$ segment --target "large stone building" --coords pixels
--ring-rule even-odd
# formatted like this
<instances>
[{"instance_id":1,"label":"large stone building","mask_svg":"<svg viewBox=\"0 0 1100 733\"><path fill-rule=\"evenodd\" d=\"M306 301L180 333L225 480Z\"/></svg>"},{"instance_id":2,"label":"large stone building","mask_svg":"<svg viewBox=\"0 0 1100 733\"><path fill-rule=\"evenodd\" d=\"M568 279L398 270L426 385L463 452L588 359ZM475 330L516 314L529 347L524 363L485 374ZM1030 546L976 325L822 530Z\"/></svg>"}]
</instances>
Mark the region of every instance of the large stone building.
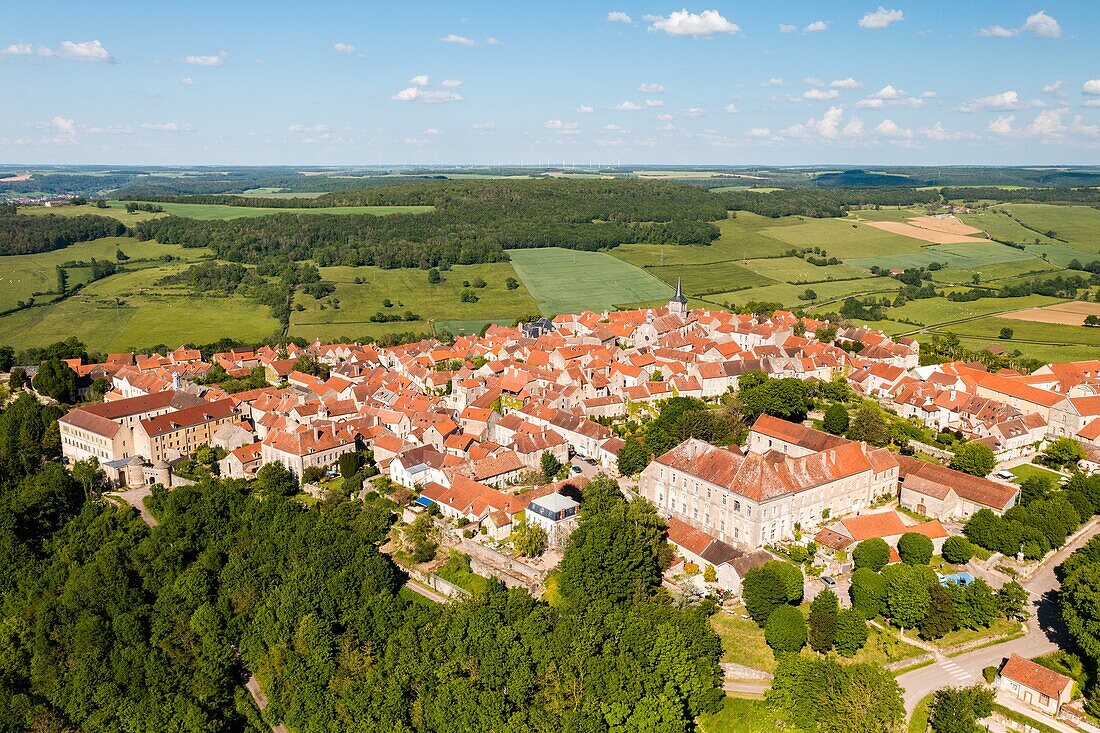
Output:
<instances>
[{"instance_id":1,"label":"large stone building","mask_svg":"<svg viewBox=\"0 0 1100 733\"><path fill-rule=\"evenodd\" d=\"M215 402L203 403L176 411L140 420L133 429L134 452L154 462L161 460L171 462L183 456L193 453L200 445L210 444L216 431L221 425L238 420L238 411L232 399L227 398Z\"/></svg>"},{"instance_id":2,"label":"large stone building","mask_svg":"<svg viewBox=\"0 0 1100 733\"><path fill-rule=\"evenodd\" d=\"M186 392L167 391L112 401L85 405L75 408L58 421L63 453L66 460L73 462L93 457L104 463L138 455L152 459L153 457L138 450L134 438L134 429L141 421L205 403L199 398Z\"/></svg>"},{"instance_id":3,"label":"large stone building","mask_svg":"<svg viewBox=\"0 0 1100 733\"><path fill-rule=\"evenodd\" d=\"M877 497L897 491L898 463L887 449L878 449L765 416L759 419L750 434L747 454L736 447L721 448L690 438L652 462L640 475L639 492L656 505L664 515L681 520L727 543L750 549L793 538L796 529L808 529L827 519L867 509Z\"/></svg>"}]
</instances>

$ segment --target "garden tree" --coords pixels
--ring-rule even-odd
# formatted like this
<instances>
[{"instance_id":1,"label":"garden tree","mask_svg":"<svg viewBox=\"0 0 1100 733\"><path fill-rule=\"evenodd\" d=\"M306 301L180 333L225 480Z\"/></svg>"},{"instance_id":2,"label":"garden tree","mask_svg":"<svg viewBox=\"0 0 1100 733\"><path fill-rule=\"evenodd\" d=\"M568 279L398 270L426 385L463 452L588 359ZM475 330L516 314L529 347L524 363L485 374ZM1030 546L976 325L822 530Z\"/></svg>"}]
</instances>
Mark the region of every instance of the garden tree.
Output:
<instances>
[{"instance_id":1,"label":"garden tree","mask_svg":"<svg viewBox=\"0 0 1100 733\"><path fill-rule=\"evenodd\" d=\"M90 498L100 495L109 485L105 475L101 469L97 458L93 456L86 459L74 462L71 468L71 474L73 478L82 488L86 497Z\"/></svg>"},{"instance_id":2,"label":"garden tree","mask_svg":"<svg viewBox=\"0 0 1100 733\"><path fill-rule=\"evenodd\" d=\"M294 368L297 371L316 376L322 379L328 379L330 371L328 365L321 362L313 354L304 354L295 361Z\"/></svg>"},{"instance_id":3,"label":"garden tree","mask_svg":"<svg viewBox=\"0 0 1100 733\"><path fill-rule=\"evenodd\" d=\"M971 544L965 537L959 536L950 536L944 542L942 549L942 555L945 560L951 564L960 565L967 564L973 555L973 550Z\"/></svg>"},{"instance_id":4,"label":"garden tree","mask_svg":"<svg viewBox=\"0 0 1100 733\"><path fill-rule=\"evenodd\" d=\"M949 463L949 467L955 470L972 475L983 477L989 474L995 468L996 460L991 448L981 443L975 442L967 442L957 447Z\"/></svg>"},{"instance_id":5,"label":"garden tree","mask_svg":"<svg viewBox=\"0 0 1100 733\"><path fill-rule=\"evenodd\" d=\"M954 604L956 620L959 626L972 629L987 628L998 615L998 610L996 598L992 589L987 582L982 579L978 579L966 585L956 584L950 585L948 589L951 594Z\"/></svg>"},{"instance_id":6,"label":"garden tree","mask_svg":"<svg viewBox=\"0 0 1100 733\"><path fill-rule=\"evenodd\" d=\"M4 346L0 346L0 372L5 373L10 372L15 363L15 352L12 346L2 345Z\"/></svg>"},{"instance_id":7,"label":"garden tree","mask_svg":"<svg viewBox=\"0 0 1100 733\"><path fill-rule=\"evenodd\" d=\"M854 656L865 645L868 638L867 622L863 614L858 609L842 609L837 613L835 625L835 648L841 655L849 657Z\"/></svg>"},{"instance_id":8,"label":"garden tree","mask_svg":"<svg viewBox=\"0 0 1100 733\"><path fill-rule=\"evenodd\" d=\"M285 468L281 463L271 462L263 465L257 472L254 488L262 497L290 496L299 492L299 481L294 473Z\"/></svg>"},{"instance_id":9,"label":"garden tree","mask_svg":"<svg viewBox=\"0 0 1100 733\"><path fill-rule=\"evenodd\" d=\"M899 540L897 547L898 554L903 562L910 565L928 565L934 552L934 546L931 539L918 532L905 532Z\"/></svg>"},{"instance_id":10,"label":"garden tree","mask_svg":"<svg viewBox=\"0 0 1100 733\"><path fill-rule=\"evenodd\" d=\"M436 284L440 283L442 279L439 270L435 268L430 268L428 271L427 280L429 284Z\"/></svg>"},{"instance_id":11,"label":"garden tree","mask_svg":"<svg viewBox=\"0 0 1100 733\"><path fill-rule=\"evenodd\" d=\"M1052 465L1060 467L1074 465L1078 461L1086 457L1084 449L1079 442L1072 438L1064 437L1050 442L1043 451L1044 458Z\"/></svg>"},{"instance_id":12,"label":"garden tree","mask_svg":"<svg viewBox=\"0 0 1100 733\"><path fill-rule=\"evenodd\" d=\"M778 658L782 654L799 652L805 645L807 640L807 630L806 621L798 607L787 605L782 605L773 610L766 622L764 629L766 642Z\"/></svg>"},{"instance_id":13,"label":"garden tree","mask_svg":"<svg viewBox=\"0 0 1100 733\"><path fill-rule=\"evenodd\" d=\"M341 477L347 480L359 472L359 456L357 452L353 451L342 454L338 460L338 466Z\"/></svg>"},{"instance_id":14,"label":"garden tree","mask_svg":"<svg viewBox=\"0 0 1100 733\"><path fill-rule=\"evenodd\" d=\"M1062 618L1074 641L1093 664L1100 663L1100 538L1094 538L1075 552L1060 566L1061 588L1058 598Z\"/></svg>"},{"instance_id":15,"label":"garden tree","mask_svg":"<svg viewBox=\"0 0 1100 733\"><path fill-rule=\"evenodd\" d=\"M1053 478L1040 475L1033 475L1025 479L1020 485L1020 493L1018 504L1025 506L1036 500L1049 498L1051 492L1055 486Z\"/></svg>"},{"instance_id":16,"label":"garden tree","mask_svg":"<svg viewBox=\"0 0 1100 733\"><path fill-rule=\"evenodd\" d=\"M877 665L867 664L842 665L833 659L800 655L784 655L775 673L772 687L767 694L769 704L786 711L792 724L804 730L822 733L881 733L898 731L906 715L901 688L889 672Z\"/></svg>"},{"instance_id":17,"label":"garden tree","mask_svg":"<svg viewBox=\"0 0 1100 733\"><path fill-rule=\"evenodd\" d=\"M749 570L744 579L742 587L742 598L748 613L759 626L763 626L773 611L777 608L787 603L787 594L783 579L770 563Z\"/></svg>"},{"instance_id":18,"label":"garden tree","mask_svg":"<svg viewBox=\"0 0 1100 733\"><path fill-rule=\"evenodd\" d=\"M893 623L901 628L915 628L927 613L931 603L930 590L934 585L938 585L938 580L934 572L928 566L917 566L902 564L895 564L884 569L882 574L886 582L886 601L887 611Z\"/></svg>"},{"instance_id":19,"label":"garden tree","mask_svg":"<svg viewBox=\"0 0 1100 733\"><path fill-rule=\"evenodd\" d=\"M541 454L540 461L540 467L543 475L546 481L550 482L555 479L562 468L562 462L553 454L549 451L545 451Z\"/></svg>"},{"instance_id":20,"label":"garden tree","mask_svg":"<svg viewBox=\"0 0 1100 733\"><path fill-rule=\"evenodd\" d=\"M853 608L861 612L864 617L870 619L886 614L886 595L887 589L886 582L882 575L868 567L856 569L851 578L850 594Z\"/></svg>"},{"instance_id":21,"label":"garden tree","mask_svg":"<svg viewBox=\"0 0 1100 733\"><path fill-rule=\"evenodd\" d=\"M842 404L832 404L826 409L822 426L825 431L834 435L842 435L849 427L849 417L847 409Z\"/></svg>"},{"instance_id":22,"label":"garden tree","mask_svg":"<svg viewBox=\"0 0 1100 733\"><path fill-rule=\"evenodd\" d=\"M432 517L432 512L426 511L418 515L406 529L404 533L404 540L410 551L410 555L414 563L423 563L434 559L438 550L437 533Z\"/></svg>"},{"instance_id":23,"label":"garden tree","mask_svg":"<svg viewBox=\"0 0 1100 733\"><path fill-rule=\"evenodd\" d=\"M804 577L800 567L792 563L780 560L772 560L765 563L763 567L768 567L781 579L784 589L785 601L790 604L800 604L803 598L804 588Z\"/></svg>"},{"instance_id":24,"label":"garden tree","mask_svg":"<svg viewBox=\"0 0 1100 733\"><path fill-rule=\"evenodd\" d=\"M620 508L625 499L619 486L615 479L601 472L588 481L582 489L580 513L584 515L590 514L607 513Z\"/></svg>"},{"instance_id":25,"label":"garden tree","mask_svg":"<svg viewBox=\"0 0 1100 733\"><path fill-rule=\"evenodd\" d=\"M30 385L30 381L25 370L20 367L15 367L10 371L9 384L10 388L14 391L22 390L23 389Z\"/></svg>"},{"instance_id":26,"label":"garden tree","mask_svg":"<svg viewBox=\"0 0 1100 733\"><path fill-rule=\"evenodd\" d=\"M43 362L32 380L32 385L37 392L52 398L63 404L74 404L77 400L77 394L76 373L66 364L59 359L54 358Z\"/></svg>"},{"instance_id":27,"label":"garden tree","mask_svg":"<svg viewBox=\"0 0 1100 733\"><path fill-rule=\"evenodd\" d=\"M880 407L872 402L865 402L860 405L847 430L847 437L852 440L862 441L875 446L885 446L888 441L887 426Z\"/></svg>"},{"instance_id":28,"label":"garden tree","mask_svg":"<svg viewBox=\"0 0 1100 733\"><path fill-rule=\"evenodd\" d=\"M889 561L890 553L890 547L882 538L871 538L858 543L852 552L852 558L856 569L868 568L876 572L881 571Z\"/></svg>"},{"instance_id":29,"label":"garden tree","mask_svg":"<svg viewBox=\"0 0 1100 733\"><path fill-rule=\"evenodd\" d=\"M918 625L921 638L932 640L941 638L956 628L955 605L951 594L947 589L938 585L931 588L929 592L930 603L928 612Z\"/></svg>"},{"instance_id":30,"label":"garden tree","mask_svg":"<svg viewBox=\"0 0 1100 733\"><path fill-rule=\"evenodd\" d=\"M739 378L739 389L736 399L745 420L750 423L762 414L798 422L804 420L810 404L807 394L807 388L804 381L793 378L772 379L767 377L762 381L757 378L745 379L755 373L749 372Z\"/></svg>"},{"instance_id":31,"label":"garden tree","mask_svg":"<svg viewBox=\"0 0 1100 733\"><path fill-rule=\"evenodd\" d=\"M705 568L703 572L703 578L705 582L709 583L713 583L717 581L717 571L713 565L709 564Z\"/></svg>"},{"instance_id":32,"label":"garden tree","mask_svg":"<svg viewBox=\"0 0 1100 733\"><path fill-rule=\"evenodd\" d=\"M980 729L977 721L993 713L994 691L981 685L974 685L966 688L958 688L948 687L936 690L929 711L928 721L933 733L973 733Z\"/></svg>"},{"instance_id":33,"label":"garden tree","mask_svg":"<svg viewBox=\"0 0 1100 733\"><path fill-rule=\"evenodd\" d=\"M37 471L45 460L59 457L61 444L56 421L63 413L57 406L43 404L29 394L22 393L0 412L0 484L5 480L16 481Z\"/></svg>"},{"instance_id":34,"label":"garden tree","mask_svg":"<svg viewBox=\"0 0 1100 733\"><path fill-rule=\"evenodd\" d=\"M583 509L577 529L570 535L559 569L559 590L570 603L580 604L603 600L616 604L624 604L636 597L646 597L659 586L661 570L659 549L666 544L663 537L664 525L653 506L644 500L627 502L612 479L600 474L585 487ZM595 494L591 483L611 484Z\"/></svg>"},{"instance_id":35,"label":"garden tree","mask_svg":"<svg viewBox=\"0 0 1100 733\"><path fill-rule=\"evenodd\" d=\"M511 534L511 541L514 549L523 556L532 558L541 556L545 551L548 537L545 530L540 525L529 524L521 519Z\"/></svg>"},{"instance_id":36,"label":"garden tree","mask_svg":"<svg viewBox=\"0 0 1100 733\"><path fill-rule=\"evenodd\" d=\"M620 473L625 476L634 476L641 472L648 465L649 454L642 444L633 438L629 438L624 441L623 447L617 455L617 467Z\"/></svg>"},{"instance_id":37,"label":"garden tree","mask_svg":"<svg viewBox=\"0 0 1100 733\"><path fill-rule=\"evenodd\" d=\"M832 589L825 589L816 596L810 607L809 620L809 633L808 640L811 648L820 653L825 653L833 648L837 631L837 618L839 611L838 599Z\"/></svg>"},{"instance_id":38,"label":"garden tree","mask_svg":"<svg viewBox=\"0 0 1100 733\"><path fill-rule=\"evenodd\" d=\"M1027 607L1031 595L1017 581L1010 581L997 590L995 594L997 613L1006 619L1022 621L1028 617Z\"/></svg>"}]
</instances>

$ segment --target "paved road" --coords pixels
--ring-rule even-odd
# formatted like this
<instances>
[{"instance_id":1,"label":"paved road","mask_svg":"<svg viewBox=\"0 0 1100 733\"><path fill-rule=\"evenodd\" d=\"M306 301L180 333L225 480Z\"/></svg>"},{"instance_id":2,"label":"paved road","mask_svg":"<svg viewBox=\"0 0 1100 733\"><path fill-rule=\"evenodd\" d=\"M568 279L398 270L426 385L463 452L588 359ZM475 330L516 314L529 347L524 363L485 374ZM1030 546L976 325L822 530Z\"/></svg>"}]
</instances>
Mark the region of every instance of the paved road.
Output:
<instances>
[{"instance_id":1,"label":"paved road","mask_svg":"<svg viewBox=\"0 0 1100 733\"><path fill-rule=\"evenodd\" d=\"M119 499L134 508L138 510L143 520L148 526L152 527L157 525L157 521L145 506L144 499L150 495L151 491L150 487L139 487L124 491L114 492L109 495L109 497Z\"/></svg>"},{"instance_id":2,"label":"paved road","mask_svg":"<svg viewBox=\"0 0 1100 733\"><path fill-rule=\"evenodd\" d=\"M1067 644L1066 632L1061 622L1055 598L1059 585L1054 571L1072 552L1100 533L1100 523L1093 525L1045 562L1037 572L1022 584L1031 594L1032 614L1028 621L1028 633L1023 637L993 646L975 650L950 659L940 656L934 664L901 675L897 679L904 689L906 708L910 713L924 696L944 686L965 686L982 681L982 670L989 666L997 666L1013 652L1029 658L1051 652Z\"/></svg>"},{"instance_id":3,"label":"paved road","mask_svg":"<svg viewBox=\"0 0 1100 733\"><path fill-rule=\"evenodd\" d=\"M444 603L449 600L447 597L424 585L414 580L410 577L405 583L405 587L429 600L438 603Z\"/></svg>"},{"instance_id":4,"label":"paved road","mask_svg":"<svg viewBox=\"0 0 1100 733\"><path fill-rule=\"evenodd\" d=\"M246 683L246 688L261 712L267 707L268 703L266 696L263 692L259 682L253 674ZM290 733L284 724L278 724L270 726L273 733Z\"/></svg>"}]
</instances>

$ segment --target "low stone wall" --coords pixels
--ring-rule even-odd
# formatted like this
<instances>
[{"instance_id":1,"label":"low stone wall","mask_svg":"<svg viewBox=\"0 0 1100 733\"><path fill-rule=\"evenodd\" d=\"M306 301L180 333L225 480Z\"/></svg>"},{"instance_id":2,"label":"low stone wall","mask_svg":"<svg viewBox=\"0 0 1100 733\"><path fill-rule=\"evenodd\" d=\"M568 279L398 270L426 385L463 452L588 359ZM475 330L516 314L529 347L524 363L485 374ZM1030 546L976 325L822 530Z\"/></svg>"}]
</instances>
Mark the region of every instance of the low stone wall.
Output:
<instances>
[{"instance_id":1,"label":"low stone wall","mask_svg":"<svg viewBox=\"0 0 1100 733\"><path fill-rule=\"evenodd\" d=\"M422 584L450 598L454 598L463 599L471 596L470 592L465 589L458 586L433 573L426 573L420 570L414 568L406 569L410 577Z\"/></svg>"}]
</instances>

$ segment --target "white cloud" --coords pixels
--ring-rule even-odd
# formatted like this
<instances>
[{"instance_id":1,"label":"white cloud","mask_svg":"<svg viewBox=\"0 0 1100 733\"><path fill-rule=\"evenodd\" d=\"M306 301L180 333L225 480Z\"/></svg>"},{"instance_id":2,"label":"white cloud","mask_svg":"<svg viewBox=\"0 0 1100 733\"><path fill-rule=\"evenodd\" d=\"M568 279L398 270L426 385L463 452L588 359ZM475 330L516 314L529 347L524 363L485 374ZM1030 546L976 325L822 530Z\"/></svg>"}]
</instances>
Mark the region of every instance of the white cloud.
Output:
<instances>
[{"instance_id":1,"label":"white cloud","mask_svg":"<svg viewBox=\"0 0 1100 733\"><path fill-rule=\"evenodd\" d=\"M1065 130L1065 126L1062 122L1062 112L1055 110L1047 110L1039 113L1027 128L1029 133L1036 136L1049 138L1052 137L1060 137Z\"/></svg>"},{"instance_id":2,"label":"white cloud","mask_svg":"<svg viewBox=\"0 0 1100 733\"><path fill-rule=\"evenodd\" d=\"M220 67L224 65L228 55L224 50L215 55L190 55L185 58L186 64L208 67Z\"/></svg>"},{"instance_id":3,"label":"white cloud","mask_svg":"<svg viewBox=\"0 0 1100 733\"><path fill-rule=\"evenodd\" d=\"M656 120L667 122L673 120L673 115L666 113L664 113L657 116Z\"/></svg>"},{"instance_id":4,"label":"white cloud","mask_svg":"<svg viewBox=\"0 0 1100 733\"><path fill-rule=\"evenodd\" d=\"M818 20L809 24L802 29L804 33L822 32L828 29L829 23L826 21Z\"/></svg>"},{"instance_id":5,"label":"white cloud","mask_svg":"<svg viewBox=\"0 0 1100 733\"><path fill-rule=\"evenodd\" d=\"M758 127L749 129L746 133L747 137L757 138L767 138L771 136L771 132L769 128L764 128Z\"/></svg>"},{"instance_id":6,"label":"white cloud","mask_svg":"<svg viewBox=\"0 0 1100 733\"><path fill-rule=\"evenodd\" d=\"M862 137L864 134L864 123L858 118L852 118L845 126L842 131L842 134L847 137Z\"/></svg>"},{"instance_id":7,"label":"white cloud","mask_svg":"<svg viewBox=\"0 0 1100 733\"><path fill-rule=\"evenodd\" d=\"M289 132L302 132L321 133L329 131L328 125L320 124L311 125L294 124L287 128Z\"/></svg>"},{"instance_id":8,"label":"white cloud","mask_svg":"<svg viewBox=\"0 0 1100 733\"><path fill-rule=\"evenodd\" d=\"M839 92L835 89L824 90L815 88L804 92L802 96L806 99L815 101L834 100L839 97Z\"/></svg>"},{"instance_id":9,"label":"white cloud","mask_svg":"<svg viewBox=\"0 0 1100 733\"><path fill-rule=\"evenodd\" d=\"M866 13L858 22L859 26L866 29L880 29L885 28L896 22L904 21L904 15L901 10L893 9L887 9L880 5L876 11Z\"/></svg>"},{"instance_id":10,"label":"white cloud","mask_svg":"<svg viewBox=\"0 0 1100 733\"><path fill-rule=\"evenodd\" d=\"M1004 136L1011 135L1013 132L1012 124L1015 118L1014 115L1003 115L998 117L987 126L986 130L991 133Z\"/></svg>"},{"instance_id":11,"label":"white cloud","mask_svg":"<svg viewBox=\"0 0 1100 733\"><path fill-rule=\"evenodd\" d=\"M446 88L456 88L462 86L463 82L461 80L453 79L445 79L439 84Z\"/></svg>"},{"instance_id":12,"label":"white cloud","mask_svg":"<svg viewBox=\"0 0 1100 733\"><path fill-rule=\"evenodd\" d=\"M882 99L868 98L857 101L855 105L857 108L866 109L877 109L885 107L885 103Z\"/></svg>"},{"instance_id":13,"label":"white cloud","mask_svg":"<svg viewBox=\"0 0 1100 733\"><path fill-rule=\"evenodd\" d=\"M904 96L904 92L890 85L886 85L878 91L870 95L870 99L893 100L899 99Z\"/></svg>"},{"instance_id":14,"label":"white cloud","mask_svg":"<svg viewBox=\"0 0 1100 733\"><path fill-rule=\"evenodd\" d=\"M697 118L703 116L705 112L704 108L694 107L690 108L683 113L684 116L690 118Z\"/></svg>"},{"instance_id":15,"label":"white cloud","mask_svg":"<svg viewBox=\"0 0 1100 733\"><path fill-rule=\"evenodd\" d=\"M884 137L908 139L913 137L913 132L909 129L900 127L892 119L884 119L873 129L876 134Z\"/></svg>"},{"instance_id":16,"label":"white cloud","mask_svg":"<svg viewBox=\"0 0 1100 733\"><path fill-rule=\"evenodd\" d=\"M803 83L815 87L821 87L825 85L824 81L818 78L809 76L803 78Z\"/></svg>"},{"instance_id":17,"label":"white cloud","mask_svg":"<svg viewBox=\"0 0 1100 733\"><path fill-rule=\"evenodd\" d=\"M400 91L391 96L394 101L411 102L436 103L455 102L462 101L463 97L459 94L451 91L435 90L427 90L413 86Z\"/></svg>"},{"instance_id":18,"label":"white cloud","mask_svg":"<svg viewBox=\"0 0 1100 733\"><path fill-rule=\"evenodd\" d=\"M590 114L594 112L594 107L587 105L582 104L575 110L579 113L584 114Z\"/></svg>"},{"instance_id":19,"label":"white cloud","mask_svg":"<svg viewBox=\"0 0 1100 733\"><path fill-rule=\"evenodd\" d=\"M53 118L51 122L52 125L59 133L67 135L76 135L76 127L74 119L67 119L58 115Z\"/></svg>"},{"instance_id":20,"label":"white cloud","mask_svg":"<svg viewBox=\"0 0 1100 733\"><path fill-rule=\"evenodd\" d=\"M930 128L923 128L918 130L918 134L929 139L939 141L954 140L966 136L966 133L951 132L945 129L940 122L936 122L934 126Z\"/></svg>"},{"instance_id":21,"label":"white cloud","mask_svg":"<svg viewBox=\"0 0 1100 733\"><path fill-rule=\"evenodd\" d=\"M1089 125L1085 124L1082 115L1075 115L1073 123L1072 130L1076 133L1092 137L1100 137L1100 126L1094 125Z\"/></svg>"},{"instance_id":22,"label":"white cloud","mask_svg":"<svg viewBox=\"0 0 1100 733\"><path fill-rule=\"evenodd\" d=\"M861 82L856 80L852 77L840 80L833 80L829 86L836 89L859 89L865 85Z\"/></svg>"},{"instance_id":23,"label":"white cloud","mask_svg":"<svg viewBox=\"0 0 1100 733\"><path fill-rule=\"evenodd\" d=\"M580 130L579 123L564 121L557 119L546 121L543 125L544 128L552 130L561 135L574 135L579 134Z\"/></svg>"},{"instance_id":24,"label":"white cloud","mask_svg":"<svg viewBox=\"0 0 1100 733\"><path fill-rule=\"evenodd\" d=\"M89 134L132 134L133 130L130 126L109 125L105 127L91 127L86 130Z\"/></svg>"},{"instance_id":25,"label":"white cloud","mask_svg":"<svg viewBox=\"0 0 1100 733\"><path fill-rule=\"evenodd\" d=\"M351 44L343 42L337 42L333 44L333 49L337 52L343 54L352 54L356 52L356 47Z\"/></svg>"},{"instance_id":26,"label":"white cloud","mask_svg":"<svg viewBox=\"0 0 1100 733\"><path fill-rule=\"evenodd\" d=\"M451 33L453 34L448 34L439 38L440 41L448 43L469 46L474 46L478 44L474 39Z\"/></svg>"},{"instance_id":27,"label":"white cloud","mask_svg":"<svg viewBox=\"0 0 1100 733\"><path fill-rule=\"evenodd\" d=\"M958 110L964 112L973 112L982 109L1015 109L1021 106L1018 92L1010 90L1003 93L975 99L969 101L960 106Z\"/></svg>"},{"instance_id":28,"label":"white cloud","mask_svg":"<svg viewBox=\"0 0 1100 733\"><path fill-rule=\"evenodd\" d=\"M441 134L440 130L436 128L428 128L423 131L425 135L433 136L437 136Z\"/></svg>"},{"instance_id":29,"label":"white cloud","mask_svg":"<svg viewBox=\"0 0 1100 733\"><path fill-rule=\"evenodd\" d=\"M487 122L475 123L471 127L475 130L479 130L483 131L492 130L496 129L496 124L490 121L485 121Z\"/></svg>"},{"instance_id":30,"label":"white cloud","mask_svg":"<svg viewBox=\"0 0 1100 733\"><path fill-rule=\"evenodd\" d=\"M187 86L193 86L194 82L193 78L189 77L185 77L181 79L181 83Z\"/></svg>"},{"instance_id":31,"label":"white cloud","mask_svg":"<svg viewBox=\"0 0 1100 733\"><path fill-rule=\"evenodd\" d=\"M428 75L420 74L422 75L417 75L409 79L409 83L416 86L428 86L430 82Z\"/></svg>"},{"instance_id":32,"label":"white cloud","mask_svg":"<svg viewBox=\"0 0 1100 733\"><path fill-rule=\"evenodd\" d=\"M984 37L1006 38L1010 38L1018 35L1018 31L998 25L993 25L988 27L982 28L978 31L978 35Z\"/></svg>"},{"instance_id":33,"label":"white cloud","mask_svg":"<svg viewBox=\"0 0 1100 733\"><path fill-rule=\"evenodd\" d=\"M788 34L797 32L799 28L795 25L787 24L780 24L778 27L780 32Z\"/></svg>"},{"instance_id":34,"label":"white cloud","mask_svg":"<svg viewBox=\"0 0 1100 733\"><path fill-rule=\"evenodd\" d=\"M1057 80L1043 86L1042 92L1048 94L1055 94L1059 93L1063 84L1063 80ZM1100 87L1100 81L1098 81L1098 87Z\"/></svg>"},{"instance_id":35,"label":"white cloud","mask_svg":"<svg viewBox=\"0 0 1100 733\"><path fill-rule=\"evenodd\" d=\"M643 105L630 101L624 101L616 105L615 104L615 109L622 111L639 111L645 108Z\"/></svg>"},{"instance_id":36,"label":"white cloud","mask_svg":"<svg viewBox=\"0 0 1100 733\"><path fill-rule=\"evenodd\" d=\"M1095 99L1090 99L1083 101L1082 105L1086 107L1100 107L1100 99L1093 98Z\"/></svg>"},{"instance_id":37,"label":"white cloud","mask_svg":"<svg viewBox=\"0 0 1100 733\"><path fill-rule=\"evenodd\" d=\"M655 99L646 99L643 106L652 108L655 107L662 107L664 104L663 100Z\"/></svg>"},{"instance_id":38,"label":"white cloud","mask_svg":"<svg viewBox=\"0 0 1100 733\"><path fill-rule=\"evenodd\" d=\"M113 62L114 60L98 39L82 42L62 41L58 55L69 59L85 61Z\"/></svg>"},{"instance_id":39,"label":"white cloud","mask_svg":"<svg viewBox=\"0 0 1100 733\"><path fill-rule=\"evenodd\" d=\"M768 86L782 86L786 84L785 80L779 77L771 77L766 84Z\"/></svg>"},{"instance_id":40,"label":"white cloud","mask_svg":"<svg viewBox=\"0 0 1100 733\"><path fill-rule=\"evenodd\" d=\"M504 45L504 42L494 37L490 36L485 38L485 45L492 46L500 46Z\"/></svg>"},{"instance_id":41,"label":"white cloud","mask_svg":"<svg viewBox=\"0 0 1100 733\"><path fill-rule=\"evenodd\" d=\"M626 12L620 11L610 11L605 18L606 22L621 23L633 25L635 21Z\"/></svg>"},{"instance_id":42,"label":"white cloud","mask_svg":"<svg viewBox=\"0 0 1100 733\"><path fill-rule=\"evenodd\" d=\"M1026 21L1023 27L1023 31L1033 34L1037 37L1046 38L1060 38L1062 31L1061 26L1057 20L1046 14L1043 10L1029 16Z\"/></svg>"},{"instance_id":43,"label":"white cloud","mask_svg":"<svg viewBox=\"0 0 1100 733\"><path fill-rule=\"evenodd\" d=\"M639 85L638 90L640 92L648 94L658 93L662 93L666 91L663 85L655 83L644 83Z\"/></svg>"},{"instance_id":44,"label":"white cloud","mask_svg":"<svg viewBox=\"0 0 1100 733\"><path fill-rule=\"evenodd\" d=\"M686 10L672 12L668 17L650 16L652 23L649 28L650 32L660 31L675 36L705 37L717 34L740 34L740 29L738 25L729 21L715 10L705 10L698 14L692 13Z\"/></svg>"},{"instance_id":45,"label":"white cloud","mask_svg":"<svg viewBox=\"0 0 1100 733\"><path fill-rule=\"evenodd\" d=\"M1082 93L1088 95L1100 95L1100 79L1090 79L1085 82L1082 87Z\"/></svg>"},{"instance_id":46,"label":"white cloud","mask_svg":"<svg viewBox=\"0 0 1100 733\"><path fill-rule=\"evenodd\" d=\"M0 51L0 55L14 55L19 56L28 55L35 55L34 50L30 44L11 44ZM43 48L42 51L50 51L47 49ZM47 54L38 54L42 56Z\"/></svg>"},{"instance_id":47,"label":"white cloud","mask_svg":"<svg viewBox=\"0 0 1100 733\"><path fill-rule=\"evenodd\" d=\"M734 103L730 103L725 105L723 109L728 113L735 114L739 112L739 110Z\"/></svg>"},{"instance_id":48,"label":"white cloud","mask_svg":"<svg viewBox=\"0 0 1100 733\"><path fill-rule=\"evenodd\" d=\"M835 139L840 135L839 124L843 115L843 108L839 106L833 106L825 113L820 120L811 117L806 123L793 125L781 131L780 135L784 137L805 138L816 136L826 139Z\"/></svg>"},{"instance_id":49,"label":"white cloud","mask_svg":"<svg viewBox=\"0 0 1100 733\"><path fill-rule=\"evenodd\" d=\"M143 123L139 126L143 129L151 131L170 132L189 131L193 128L188 124L181 125L174 122L165 122L163 123Z\"/></svg>"}]
</instances>

